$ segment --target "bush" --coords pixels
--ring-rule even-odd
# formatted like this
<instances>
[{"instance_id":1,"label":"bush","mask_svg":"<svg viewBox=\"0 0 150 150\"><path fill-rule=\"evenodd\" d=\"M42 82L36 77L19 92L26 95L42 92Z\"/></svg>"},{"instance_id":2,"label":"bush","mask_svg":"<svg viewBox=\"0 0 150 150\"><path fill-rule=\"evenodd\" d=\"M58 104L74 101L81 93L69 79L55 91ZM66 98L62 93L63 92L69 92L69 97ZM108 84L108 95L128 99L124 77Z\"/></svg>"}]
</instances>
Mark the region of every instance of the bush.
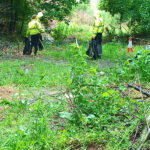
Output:
<instances>
[{"instance_id":1,"label":"bush","mask_svg":"<svg viewBox=\"0 0 150 150\"><path fill-rule=\"evenodd\" d=\"M106 149L111 150L129 149L133 146L137 148L138 144L132 144L132 138L136 132L137 124L145 119L143 113L144 107L148 107L146 105L144 106L140 100L133 100L128 97L122 97L122 91L125 90L125 87L120 87L118 91L114 90L108 86L107 80L99 79L98 74L95 68L90 67L86 62L86 56L83 54L81 46L79 49L75 49L74 54L75 59L72 65L71 76L70 86L72 98L71 106L72 106L71 112L72 114L72 119L73 124L77 124L79 128L87 128L87 133L92 131L97 134L101 134L103 138L101 138L101 143L105 143ZM93 136L93 141L97 143L97 138ZM138 106L138 114L136 111ZM136 117L132 117L136 115Z\"/></svg>"},{"instance_id":2,"label":"bush","mask_svg":"<svg viewBox=\"0 0 150 150\"><path fill-rule=\"evenodd\" d=\"M69 35L69 29L68 25L63 22L60 22L54 30L52 34L52 36L56 41L60 43L61 42Z\"/></svg>"},{"instance_id":3,"label":"bush","mask_svg":"<svg viewBox=\"0 0 150 150\"><path fill-rule=\"evenodd\" d=\"M138 52L137 58L134 58L129 61L128 60L124 63L122 64L122 68L116 70L118 74L119 77L120 75L120 78L127 79L132 79L132 80L136 78L137 78L137 74L139 74L140 79L144 81L150 81L150 55L148 55L149 51L145 50Z\"/></svg>"}]
</instances>

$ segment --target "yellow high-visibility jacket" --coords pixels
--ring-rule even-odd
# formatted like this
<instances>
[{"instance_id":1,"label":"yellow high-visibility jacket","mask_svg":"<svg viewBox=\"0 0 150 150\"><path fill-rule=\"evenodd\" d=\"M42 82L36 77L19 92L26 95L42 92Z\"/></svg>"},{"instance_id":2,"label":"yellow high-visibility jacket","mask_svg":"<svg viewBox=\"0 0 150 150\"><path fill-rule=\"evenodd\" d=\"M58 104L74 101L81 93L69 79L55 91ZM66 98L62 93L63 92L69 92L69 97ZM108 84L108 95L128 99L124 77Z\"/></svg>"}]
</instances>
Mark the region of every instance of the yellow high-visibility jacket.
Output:
<instances>
[{"instance_id":1,"label":"yellow high-visibility jacket","mask_svg":"<svg viewBox=\"0 0 150 150\"><path fill-rule=\"evenodd\" d=\"M100 18L96 18L98 19L95 19L93 26L92 33L93 31L93 36L91 37L95 37L97 33L103 33L104 29L104 24L102 19Z\"/></svg>"},{"instance_id":2,"label":"yellow high-visibility jacket","mask_svg":"<svg viewBox=\"0 0 150 150\"><path fill-rule=\"evenodd\" d=\"M31 35L39 34L43 32L44 32L44 28L43 30L41 23L36 19L32 19L30 23L29 21L28 27L30 36Z\"/></svg>"}]
</instances>

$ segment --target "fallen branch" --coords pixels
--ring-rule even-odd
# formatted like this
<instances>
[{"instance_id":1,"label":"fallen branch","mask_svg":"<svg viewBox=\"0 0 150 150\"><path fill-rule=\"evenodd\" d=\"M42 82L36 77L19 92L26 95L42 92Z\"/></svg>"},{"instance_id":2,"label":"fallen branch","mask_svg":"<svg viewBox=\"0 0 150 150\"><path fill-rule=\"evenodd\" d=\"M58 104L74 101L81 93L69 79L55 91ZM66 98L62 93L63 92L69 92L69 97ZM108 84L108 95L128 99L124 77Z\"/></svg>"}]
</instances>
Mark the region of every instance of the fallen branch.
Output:
<instances>
[{"instance_id":1,"label":"fallen branch","mask_svg":"<svg viewBox=\"0 0 150 150\"><path fill-rule=\"evenodd\" d=\"M146 90L140 89L142 88L131 84L128 84L128 87L134 88L136 90L149 97L150 97L150 92L144 91Z\"/></svg>"},{"instance_id":2,"label":"fallen branch","mask_svg":"<svg viewBox=\"0 0 150 150\"><path fill-rule=\"evenodd\" d=\"M141 97L134 97L131 99L141 99L143 98ZM147 97L142 97L145 99L149 98Z\"/></svg>"}]
</instances>

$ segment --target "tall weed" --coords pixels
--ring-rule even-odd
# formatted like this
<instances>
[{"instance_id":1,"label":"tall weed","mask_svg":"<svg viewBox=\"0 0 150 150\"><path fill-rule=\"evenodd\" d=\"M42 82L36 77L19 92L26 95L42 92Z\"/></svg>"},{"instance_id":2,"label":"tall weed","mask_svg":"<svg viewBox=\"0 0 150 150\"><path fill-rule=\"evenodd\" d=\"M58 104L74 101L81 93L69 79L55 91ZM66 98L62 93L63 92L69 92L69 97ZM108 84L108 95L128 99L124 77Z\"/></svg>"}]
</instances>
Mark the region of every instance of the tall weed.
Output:
<instances>
[{"instance_id":1,"label":"tall weed","mask_svg":"<svg viewBox=\"0 0 150 150\"><path fill-rule=\"evenodd\" d=\"M139 75L141 80L142 79L144 82L148 81L149 83L150 79L150 58L149 51L146 50L140 51L136 57L137 58L134 58L129 61L127 60L123 65L122 63L122 68L121 68L118 70L119 76L125 79L125 78L130 79L128 78L133 79L137 78L137 75Z\"/></svg>"},{"instance_id":2,"label":"tall weed","mask_svg":"<svg viewBox=\"0 0 150 150\"><path fill-rule=\"evenodd\" d=\"M78 49L75 48L74 55L75 59L72 65L70 86L72 98L72 108L71 110L73 118L72 121L74 123L78 126L82 128L86 128L86 130L94 130L95 129L103 135L103 139L101 141L105 146L108 150L112 150L128 149L132 147L132 140L131 138L134 134L136 130L137 125L139 122L143 122L144 118L143 112L143 106L148 108L146 105L144 106L141 100L133 100L128 97L122 97L121 91L126 87L121 88L117 91L108 86L107 78L101 79L99 78L97 73L96 68L90 67L87 63L83 52L81 47ZM136 113L137 108L138 106L138 113Z\"/></svg>"}]
</instances>

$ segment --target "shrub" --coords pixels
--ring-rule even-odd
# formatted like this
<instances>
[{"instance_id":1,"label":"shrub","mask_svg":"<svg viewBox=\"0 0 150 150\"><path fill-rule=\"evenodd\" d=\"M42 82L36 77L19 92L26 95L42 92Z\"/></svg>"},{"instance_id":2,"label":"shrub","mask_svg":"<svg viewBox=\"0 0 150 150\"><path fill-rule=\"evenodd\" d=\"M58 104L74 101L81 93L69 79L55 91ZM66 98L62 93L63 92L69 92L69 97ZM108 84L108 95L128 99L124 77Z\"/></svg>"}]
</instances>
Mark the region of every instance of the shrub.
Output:
<instances>
[{"instance_id":1,"label":"shrub","mask_svg":"<svg viewBox=\"0 0 150 150\"><path fill-rule=\"evenodd\" d=\"M60 22L57 26L53 31L52 36L56 41L60 43L61 42L69 35L69 29L68 25L63 22Z\"/></svg>"},{"instance_id":2,"label":"shrub","mask_svg":"<svg viewBox=\"0 0 150 150\"><path fill-rule=\"evenodd\" d=\"M121 78L134 79L138 76L136 75L139 74L140 79L142 79L144 81L150 81L150 58L149 51L145 50L141 51L137 53L137 58L132 59L130 63L127 59L124 64L123 62L122 67L118 73L120 74L118 74Z\"/></svg>"},{"instance_id":3,"label":"shrub","mask_svg":"<svg viewBox=\"0 0 150 150\"><path fill-rule=\"evenodd\" d=\"M139 100L133 100L128 97L122 97L122 91L126 89L121 87L118 91L112 89L108 84L106 79L99 79L98 74L95 68L89 66L86 61L85 56L82 51L81 46L79 49L75 49L74 54L75 59L72 65L71 74L71 79L69 88L71 89L72 101L71 100L72 107L71 111L73 124L77 124L79 128L86 128L89 132L93 131L94 133L104 135L101 139L101 143L105 143L106 149L111 150L129 149L133 146L137 148L138 144L136 145L132 144L132 138L135 134L138 123L143 122L144 118L143 112L144 108L142 107L149 107L141 103L143 102ZM97 141L96 137L93 141ZM137 111L137 106L138 108L138 114ZM135 115L136 113L136 117L134 117Z\"/></svg>"}]
</instances>

